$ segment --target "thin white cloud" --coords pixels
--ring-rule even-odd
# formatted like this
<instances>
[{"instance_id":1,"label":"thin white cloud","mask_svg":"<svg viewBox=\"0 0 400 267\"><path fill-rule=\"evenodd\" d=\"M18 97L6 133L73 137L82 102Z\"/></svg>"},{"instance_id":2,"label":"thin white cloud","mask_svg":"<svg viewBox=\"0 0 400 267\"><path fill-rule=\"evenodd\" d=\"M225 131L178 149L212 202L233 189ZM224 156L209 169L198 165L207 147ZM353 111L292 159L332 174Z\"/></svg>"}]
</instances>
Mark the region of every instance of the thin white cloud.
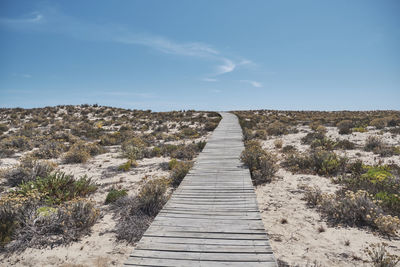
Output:
<instances>
[{"instance_id":1,"label":"thin white cloud","mask_svg":"<svg viewBox=\"0 0 400 267\"><path fill-rule=\"evenodd\" d=\"M43 19L43 15L39 13L35 12L29 17L23 18L11 18L13 19L7 18L0 18L0 24L12 26L12 25L25 24L29 24L41 22ZM33 18L32 16L33 14Z\"/></svg>"},{"instance_id":2,"label":"thin white cloud","mask_svg":"<svg viewBox=\"0 0 400 267\"><path fill-rule=\"evenodd\" d=\"M130 44L142 45L150 47L158 50L168 54L174 54L186 56L211 56L218 55L219 51L216 50L209 45L202 43L196 42L182 43L178 43L161 36L156 36L147 34L143 35L129 33L122 36L118 36L114 37L114 41L121 43Z\"/></svg>"},{"instance_id":3,"label":"thin white cloud","mask_svg":"<svg viewBox=\"0 0 400 267\"><path fill-rule=\"evenodd\" d=\"M224 64L218 66L217 69L217 74L215 75L220 75L234 71L236 67L236 64L231 60L225 58L223 59L224 63Z\"/></svg>"},{"instance_id":4,"label":"thin white cloud","mask_svg":"<svg viewBox=\"0 0 400 267\"><path fill-rule=\"evenodd\" d=\"M211 82L217 82L218 80L219 79L211 78L203 78L202 81Z\"/></svg>"},{"instance_id":5,"label":"thin white cloud","mask_svg":"<svg viewBox=\"0 0 400 267\"><path fill-rule=\"evenodd\" d=\"M260 82L249 80L240 80L240 82L248 83L249 84L253 86L253 87L257 87L258 88L262 87L262 84Z\"/></svg>"}]
</instances>

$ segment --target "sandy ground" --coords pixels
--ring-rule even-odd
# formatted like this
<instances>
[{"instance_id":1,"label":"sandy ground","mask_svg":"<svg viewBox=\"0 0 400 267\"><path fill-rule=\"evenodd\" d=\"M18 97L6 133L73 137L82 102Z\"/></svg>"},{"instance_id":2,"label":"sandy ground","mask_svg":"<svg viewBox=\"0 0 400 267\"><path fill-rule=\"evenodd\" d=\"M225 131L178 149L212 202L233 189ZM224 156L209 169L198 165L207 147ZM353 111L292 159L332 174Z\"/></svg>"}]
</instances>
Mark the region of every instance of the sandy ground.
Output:
<instances>
[{"instance_id":1,"label":"sandy ground","mask_svg":"<svg viewBox=\"0 0 400 267\"><path fill-rule=\"evenodd\" d=\"M316 210L308 207L303 199L303 193L297 186L304 184L312 186L317 185L325 192L334 192L339 187L333 184L326 178L313 175L294 175L280 168L278 174L279 178L268 184L256 187L256 191L263 222L270 238L270 242L276 258L294 266L304 266L315 263L319 266L371 266L364 262L369 259L363 250L373 243L387 242L390 246L389 251L393 254L400 255L400 240L389 240L364 229L337 227L329 227ZM287 223L281 224L281 219L286 219ZM317 231L322 226L326 232ZM349 246L344 245L346 241L350 242Z\"/></svg>"},{"instance_id":2,"label":"sandy ground","mask_svg":"<svg viewBox=\"0 0 400 267\"><path fill-rule=\"evenodd\" d=\"M302 185L317 186L324 192L332 193L339 189L339 185L334 184L327 178L315 175L293 174L281 168L277 173L277 177L269 184L258 186L256 192L263 222L270 238L271 245L276 258L292 266L370 266L368 257L364 250L371 244L385 242L389 244L388 250L391 254L400 255L400 238L390 240L365 229L346 227L331 227L322 219L317 210L308 207L303 199L303 191L298 187ZM345 155L351 160L361 159L365 164L378 164L379 162L400 164L400 157L396 156L383 158L370 152L366 152L361 149L369 135L377 135L377 131L371 131L364 133L355 133L348 135L339 135L336 127L329 127L327 135L333 139L347 139L357 144L357 149L348 151L335 150L335 152L343 156ZM301 126L298 133L271 138L262 142L264 148L277 154L279 159L282 159L282 155L275 147L273 142L277 139L283 139L283 146L292 145L302 152L307 151L309 145L302 145L300 139L312 130L305 126ZM393 145L400 145L400 136L386 133L380 136L385 143ZM324 232L319 232L319 227L323 227ZM282 223L282 219L286 219L288 223Z\"/></svg>"}]
</instances>

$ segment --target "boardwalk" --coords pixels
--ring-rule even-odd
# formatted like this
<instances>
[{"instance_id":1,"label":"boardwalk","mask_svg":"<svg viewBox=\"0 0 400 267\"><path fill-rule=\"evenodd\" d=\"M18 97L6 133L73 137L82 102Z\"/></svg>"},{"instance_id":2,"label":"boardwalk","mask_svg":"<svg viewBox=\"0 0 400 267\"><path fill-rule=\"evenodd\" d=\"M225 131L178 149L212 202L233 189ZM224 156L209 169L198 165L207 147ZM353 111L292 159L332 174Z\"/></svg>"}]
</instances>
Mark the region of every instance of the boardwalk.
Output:
<instances>
[{"instance_id":1,"label":"boardwalk","mask_svg":"<svg viewBox=\"0 0 400 267\"><path fill-rule=\"evenodd\" d=\"M233 114L223 113L223 119L213 133L203 151L199 156L193 168L155 219L127 260L124 266L277 266L260 216L254 191L248 169L242 168L239 158L243 149L242 134L237 118Z\"/></svg>"}]
</instances>

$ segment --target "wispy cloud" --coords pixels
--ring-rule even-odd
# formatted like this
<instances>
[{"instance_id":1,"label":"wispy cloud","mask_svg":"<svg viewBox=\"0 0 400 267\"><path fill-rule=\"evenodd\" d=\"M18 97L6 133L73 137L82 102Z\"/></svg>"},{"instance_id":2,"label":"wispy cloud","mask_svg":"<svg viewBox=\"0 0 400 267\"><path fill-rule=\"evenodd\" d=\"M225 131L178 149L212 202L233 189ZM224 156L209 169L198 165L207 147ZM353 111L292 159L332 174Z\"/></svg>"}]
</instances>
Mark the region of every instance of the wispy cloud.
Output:
<instances>
[{"instance_id":1,"label":"wispy cloud","mask_svg":"<svg viewBox=\"0 0 400 267\"><path fill-rule=\"evenodd\" d=\"M21 18L0 18L0 24L11 26L13 25L28 24L37 23L43 21L43 15L39 13L35 12L34 12L29 16L28 16Z\"/></svg>"},{"instance_id":2,"label":"wispy cloud","mask_svg":"<svg viewBox=\"0 0 400 267\"><path fill-rule=\"evenodd\" d=\"M262 87L262 84L260 82L249 80L240 80L240 82L247 83L253 86L253 87L257 87L258 88Z\"/></svg>"},{"instance_id":3,"label":"wispy cloud","mask_svg":"<svg viewBox=\"0 0 400 267\"><path fill-rule=\"evenodd\" d=\"M209 82L217 82L218 80L219 79L211 78L203 78L202 81Z\"/></svg>"}]
</instances>

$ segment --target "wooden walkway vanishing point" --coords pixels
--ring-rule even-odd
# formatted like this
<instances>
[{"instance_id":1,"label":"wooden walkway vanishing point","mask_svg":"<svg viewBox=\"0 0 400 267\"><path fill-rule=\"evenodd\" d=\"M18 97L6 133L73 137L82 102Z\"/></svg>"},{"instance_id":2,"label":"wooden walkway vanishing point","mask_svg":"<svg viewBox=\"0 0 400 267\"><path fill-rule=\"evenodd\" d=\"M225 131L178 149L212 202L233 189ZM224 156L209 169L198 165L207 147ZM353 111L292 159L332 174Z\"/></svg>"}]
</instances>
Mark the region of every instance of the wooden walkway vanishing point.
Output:
<instances>
[{"instance_id":1,"label":"wooden walkway vanishing point","mask_svg":"<svg viewBox=\"0 0 400 267\"><path fill-rule=\"evenodd\" d=\"M255 194L248 169L243 168L239 158L244 147L242 139L242 132L236 116L229 113L222 113L223 118L209 139L206 146L198 157L192 169L187 175L147 230L126 262L124 266L277 266L260 216Z\"/></svg>"}]
</instances>

